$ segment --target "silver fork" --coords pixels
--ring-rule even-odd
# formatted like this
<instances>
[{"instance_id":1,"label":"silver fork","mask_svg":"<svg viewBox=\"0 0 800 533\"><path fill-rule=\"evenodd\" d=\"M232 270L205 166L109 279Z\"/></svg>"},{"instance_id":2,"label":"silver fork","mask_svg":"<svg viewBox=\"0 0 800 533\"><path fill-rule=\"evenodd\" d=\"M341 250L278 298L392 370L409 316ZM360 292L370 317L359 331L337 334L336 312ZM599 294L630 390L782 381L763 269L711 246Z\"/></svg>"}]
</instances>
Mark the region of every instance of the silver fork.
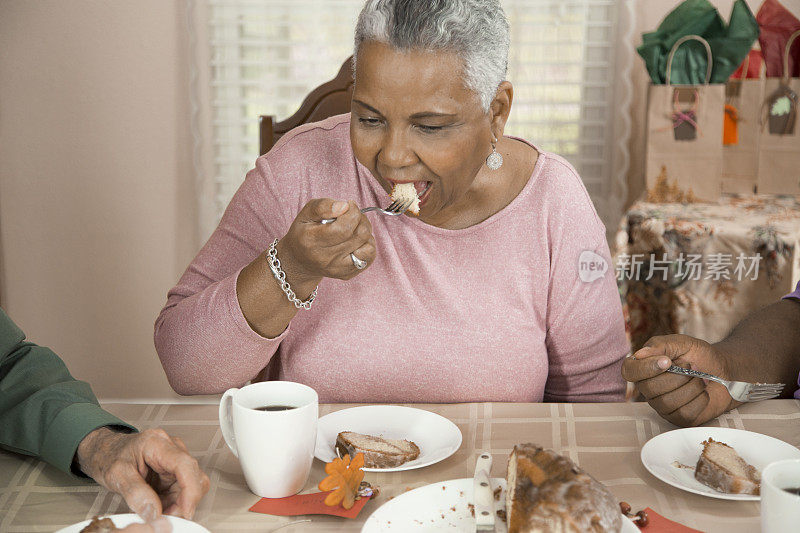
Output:
<instances>
[{"instance_id":1,"label":"silver fork","mask_svg":"<svg viewBox=\"0 0 800 533\"><path fill-rule=\"evenodd\" d=\"M707 379L714 381L726 387L732 398L740 402L752 402L770 399L777 397L785 386L785 384L774 384L754 383L726 380L710 374L690 369L686 369L672 364L667 370L669 372L682 375Z\"/></svg>"},{"instance_id":2,"label":"silver fork","mask_svg":"<svg viewBox=\"0 0 800 533\"><path fill-rule=\"evenodd\" d=\"M376 206L363 208L359 211L366 213L372 211L378 211L383 214L393 216L401 215L410 207L414 200L401 201L397 200L385 208L383 208ZM320 224L328 224L334 222L336 218L332 218L328 219L322 219Z\"/></svg>"}]
</instances>

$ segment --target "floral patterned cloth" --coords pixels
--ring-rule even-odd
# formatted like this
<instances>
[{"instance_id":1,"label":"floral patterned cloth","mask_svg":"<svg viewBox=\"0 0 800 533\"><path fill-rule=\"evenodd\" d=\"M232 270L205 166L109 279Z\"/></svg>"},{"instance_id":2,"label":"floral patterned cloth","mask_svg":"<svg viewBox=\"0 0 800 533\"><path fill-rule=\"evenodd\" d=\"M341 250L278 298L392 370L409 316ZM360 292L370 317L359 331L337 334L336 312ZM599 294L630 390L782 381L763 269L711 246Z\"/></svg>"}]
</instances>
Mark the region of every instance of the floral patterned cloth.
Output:
<instances>
[{"instance_id":1,"label":"floral patterned cloth","mask_svg":"<svg viewBox=\"0 0 800 533\"><path fill-rule=\"evenodd\" d=\"M800 203L797 198L762 196L751 197L725 197L715 203L665 204L638 202L625 214L616 239L615 267L633 350L638 350L651 336L682 332L714 343L724 338L737 323L753 310L778 300L794 288L800 278Z\"/></svg>"}]
</instances>

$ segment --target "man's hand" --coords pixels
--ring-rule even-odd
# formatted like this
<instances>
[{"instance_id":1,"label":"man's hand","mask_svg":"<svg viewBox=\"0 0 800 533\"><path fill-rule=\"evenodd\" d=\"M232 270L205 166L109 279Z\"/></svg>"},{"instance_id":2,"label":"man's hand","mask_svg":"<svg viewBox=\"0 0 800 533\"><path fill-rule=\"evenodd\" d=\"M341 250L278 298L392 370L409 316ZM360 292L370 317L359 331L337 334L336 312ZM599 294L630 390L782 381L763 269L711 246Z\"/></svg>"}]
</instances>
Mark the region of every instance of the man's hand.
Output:
<instances>
[{"instance_id":1,"label":"man's hand","mask_svg":"<svg viewBox=\"0 0 800 533\"><path fill-rule=\"evenodd\" d=\"M722 385L700 379L664 372L671 364L712 374L725 379L731 379L725 356L721 351L704 341L685 335L670 335L651 338L644 347L623 361L622 374L625 379L634 383L650 404L663 418L678 426L695 426L708 421L731 409L737 405Z\"/></svg>"},{"instance_id":2,"label":"man's hand","mask_svg":"<svg viewBox=\"0 0 800 533\"><path fill-rule=\"evenodd\" d=\"M184 442L179 437L171 437L162 429L150 429L138 434L125 434L116 432L104 427L91 432L80 442L76 455L81 470L110 491L120 494L132 510L148 522L152 522L163 513L191 519L200 500L209 489L209 479L200 469L196 460L190 456Z\"/></svg>"}]
</instances>

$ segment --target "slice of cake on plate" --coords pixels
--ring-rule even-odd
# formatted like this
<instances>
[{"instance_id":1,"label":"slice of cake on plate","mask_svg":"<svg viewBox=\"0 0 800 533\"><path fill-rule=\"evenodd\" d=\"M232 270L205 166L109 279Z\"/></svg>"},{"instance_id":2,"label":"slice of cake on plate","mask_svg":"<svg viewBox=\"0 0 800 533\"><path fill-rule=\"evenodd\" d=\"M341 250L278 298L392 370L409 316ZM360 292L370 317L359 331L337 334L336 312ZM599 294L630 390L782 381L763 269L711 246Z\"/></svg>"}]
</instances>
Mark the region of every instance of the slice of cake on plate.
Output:
<instances>
[{"instance_id":1,"label":"slice of cake on plate","mask_svg":"<svg viewBox=\"0 0 800 533\"><path fill-rule=\"evenodd\" d=\"M758 495L760 491L760 475L757 469L743 460L732 447L724 443L709 438L702 443L704 447L695 469L695 478L700 482L718 491L725 493Z\"/></svg>"},{"instance_id":2,"label":"slice of cake on plate","mask_svg":"<svg viewBox=\"0 0 800 533\"><path fill-rule=\"evenodd\" d=\"M385 438L346 431L338 434L335 446L337 452L341 457L348 453L352 458L358 453L364 453L364 467L369 468L394 468L417 458L420 453L419 447L413 442L406 440Z\"/></svg>"}]
</instances>

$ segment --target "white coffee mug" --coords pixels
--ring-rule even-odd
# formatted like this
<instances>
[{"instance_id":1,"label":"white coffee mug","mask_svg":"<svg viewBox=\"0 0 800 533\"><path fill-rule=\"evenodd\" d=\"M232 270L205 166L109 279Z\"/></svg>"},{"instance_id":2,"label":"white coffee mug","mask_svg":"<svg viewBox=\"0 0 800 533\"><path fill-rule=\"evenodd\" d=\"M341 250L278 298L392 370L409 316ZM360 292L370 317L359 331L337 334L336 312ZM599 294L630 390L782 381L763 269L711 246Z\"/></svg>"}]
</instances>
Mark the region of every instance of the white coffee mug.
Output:
<instances>
[{"instance_id":1,"label":"white coffee mug","mask_svg":"<svg viewBox=\"0 0 800 533\"><path fill-rule=\"evenodd\" d=\"M227 390L220 401L219 416L222 434L228 446L240 462L248 486L253 493L261 497L278 498L294 495L302 490L308 478L313 460L316 441L318 413L318 395L312 388L298 383L282 381L269 381L250 384L240 389L234 388ZM285 410L258 410L268 406L290 406Z\"/></svg>"},{"instance_id":2,"label":"white coffee mug","mask_svg":"<svg viewBox=\"0 0 800 533\"><path fill-rule=\"evenodd\" d=\"M800 459L790 459L773 462L767 465L762 472L761 486L760 490L761 498L761 528L764 533L781 533L789 531L797 531L800 526L800 496L791 493L783 489L798 489L800 485Z\"/></svg>"}]
</instances>

